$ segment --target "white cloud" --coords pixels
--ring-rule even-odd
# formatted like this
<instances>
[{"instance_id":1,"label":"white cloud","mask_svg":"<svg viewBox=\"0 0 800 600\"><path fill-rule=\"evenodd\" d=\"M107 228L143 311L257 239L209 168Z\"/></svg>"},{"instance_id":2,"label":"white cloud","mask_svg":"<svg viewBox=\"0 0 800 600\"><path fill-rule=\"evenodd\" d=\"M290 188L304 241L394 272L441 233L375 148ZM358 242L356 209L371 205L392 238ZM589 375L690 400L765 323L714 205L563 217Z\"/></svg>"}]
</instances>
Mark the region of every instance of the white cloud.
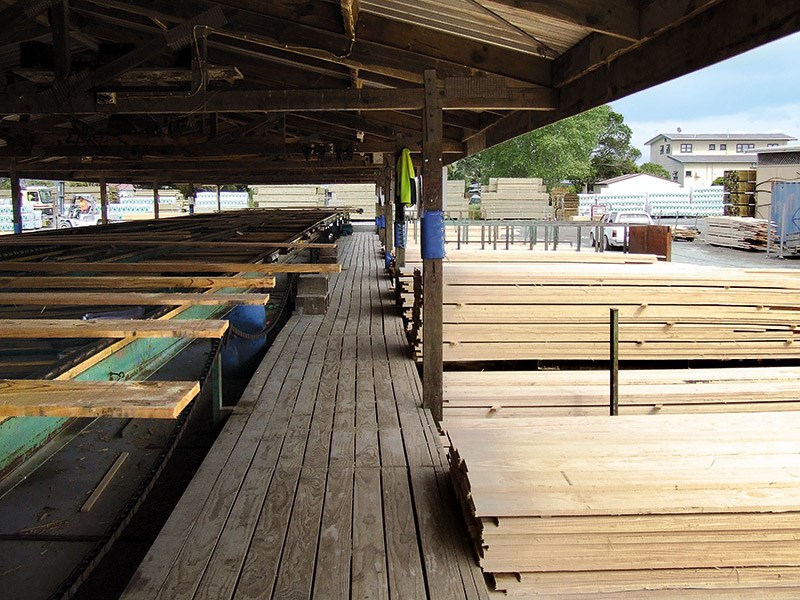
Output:
<instances>
[{"instance_id":1,"label":"white cloud","mask_svg":"<svg viewBox=\"0 0 800 600\"><path fill-rule=\"evenodd\" d=\"M632 145L642 151L642 162L649 160L649 148L644 146L645 142L659 133L675 133L679 126L683 133L781 133L800 138L800 102L774 107L760 107L731 114L683 119L655 119L644 121L624 121L633 130ZM792 142L793 145L800 142Z\"/></svg>"}]
</instances>

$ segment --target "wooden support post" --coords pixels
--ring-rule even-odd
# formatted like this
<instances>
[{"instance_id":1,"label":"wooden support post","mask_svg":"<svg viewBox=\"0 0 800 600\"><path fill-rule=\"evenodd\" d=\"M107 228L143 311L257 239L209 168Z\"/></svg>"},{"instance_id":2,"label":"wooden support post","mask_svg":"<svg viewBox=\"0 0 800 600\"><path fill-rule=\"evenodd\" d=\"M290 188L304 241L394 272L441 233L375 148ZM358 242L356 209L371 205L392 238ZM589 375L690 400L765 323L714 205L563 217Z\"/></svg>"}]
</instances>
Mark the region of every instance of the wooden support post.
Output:
<instances>
[{"instance_id":1,"label":"wooden support post","mask_svg":"<svg viewBox=\"0 0 800 600\"><path fill-rule=\"evenodd\" d=\"M153 196L154 214L154 218L159 219L160 214L160 210L158 198L159 194L159 189L158 182L154 180L153 185Z\"/></svg>"},{"instance_id":2,"label":"wooden support post","mask_svg":"<svg viewBox=\"0 0 800 600\"><path fill-rule=\"evenodd\" d=\"M105 176L100 176L100 187L101 221L102 224L108 224L108 203L107 188L107 184Z\"/></svg>"},{"instance_id":3,"label":"wooden support post","mask_svg":"<svg viewBox=\"0 0 800 600\"><path fill-rule=\"evenodd\" d=\"M385 247L387 254L394 249L394 201L395 191L397 188L397 174L393 168L388 171L391 173L392 183L389 187L389 192L386 196L386 245ZM390 154L389 156L394 156Z\"/></svg>"},{"instance_id":4,"label":"wooden support post","mask_svg":"<svg viewBox=\"0 0 800 600\"><path fill-rule=\"evenodd\" d=\"M395 182L396 189L399 189L400 182L397 178L397 171L396 167L401 151L405 145L402 134L398 134L396 138L395 153L393 157L392 171ZM395 236L394 244L395 254L395 261L398 269L405 266L405 260L406 248L398 246L398 241ZM405 224L405 209L403 203L397 200L395 208L395 222ZM394 192L393 198L397 198L398 193Z\"/></svg>"},{"instance_id":5,"label":"wooden support post","mask_svg":"<svg viewBox=\"0 0 800 600\"><path fill-rule=\"evenodd\" d=\"M443 381L443 276L441 259L424 259L423 264L423 288L424 292L423 321L425 329L423 341L423 406L429 409L437 423L442 421ZM425 106L423 113L423 204L425 211L441 211L443 207L442 197L443 189L442 156L443 118L441 100L437 88L436 72L432 69L424 72Z\"/></svg>"},{"instance_id":6,"label":"wooden support post","mask_svg":"<svg viewBox=\"0 0 800 600\"><path fill-rule=\"evenodd\" d=\"M21 234L23 230L22 225L22 193L19 179L16 168L16 159L12 158L10 162L11 195L12 207L13 229L14 234Z\"/></svg>"}]
</instances>

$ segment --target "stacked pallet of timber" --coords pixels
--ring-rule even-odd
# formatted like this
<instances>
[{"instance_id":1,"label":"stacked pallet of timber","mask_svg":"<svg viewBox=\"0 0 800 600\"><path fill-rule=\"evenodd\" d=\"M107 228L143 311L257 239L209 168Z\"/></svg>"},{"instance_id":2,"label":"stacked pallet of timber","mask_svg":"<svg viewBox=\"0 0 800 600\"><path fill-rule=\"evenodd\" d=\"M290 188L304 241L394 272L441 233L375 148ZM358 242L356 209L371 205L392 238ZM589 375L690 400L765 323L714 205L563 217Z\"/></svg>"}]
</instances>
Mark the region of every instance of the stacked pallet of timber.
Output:
<instances>
[{"instance_id":1,"label":"stacked pallet of timber","mask_svg":"<svg viewBox=\"0 0 800 600\"><path fill-rule=\"evenodd\" d=\"M497 592L520 597L644 597L694 598L703 591L716 597L797 598L800 594L800 504L800 479L796 478L800 454L800 413L737 414L594 417L539 417L531 419L485 420L476 425L449 427L451 475L482 566Z\"/></svg>"},{"instance_id":2,"label":"stacked pallet of timber","mask_svg":"<svg viewBox=\"0 0 800 600\"><path fill-rule=\"evenodd\" d=\"M552 213L549 203L549 195L542 180L537 178L524 179L506 178L490 179L488 187L481 193L481 207L484 219L547 219Z\"/></svg>"},{"instance_id":3,"label":"stacked pallet of timber","mask_svg":"<svg viewBox=\"0 0 800 600\"><path fill-rule=\"evenodd\" d=\"M255 187L253 201L258 208L299 208L316 207L347 208L354 209L351 218L362 220L373 220L375 216L375 184L331 184L326 186L306 185L265 185Z\"/></svg>"},{"instance_id":4,"label":"stacked pallet of timber","mask_svg":"<svg viewBox=\"0 0 800 600\"><path fill-rule=\"evenodd\" d=\"M446 206L446 213L449 218L463 219L468 218L469 202L469 198L466 192L466 182L463 180L449 180L445 182Z\"/></svg>"},{"instance_id":5,"label":"stacked pallet of timber","mask_svg":"<svg viewBox=\"0 0 800 600\"><path fill-rule=\"evenodd\" d=\"M708 217L706 240L708 244L746 250L766 251L770 226L771 227L773 240L777 229L767 220L748 217L722 216L724 217Z\"/></svg>"},{"instance_id":6,"label":"stacked pallet of timber","mask_svg":"<svg viewBox=\"0 0 800 600\"><path fill-rule=\"evenodd\" d=\"M375 205L376 201L375 186L372 182L364 184L332 184L327 187L329 192L332 196L329 202L329 206L336 208L345 208L352 209L351 218L359 220L373 220L375 217Z\"/></svg>"},{"instance_id":7,"label":"stacked pallet of timber","mask_svg":"<svg viewBox=\"0 0 800 600\"><path fill-rule=\"evenodd\" d=\"M623 370L619 372L619 415L657 415L681 413L800 411L800 367L779 367ZM609 414L609 374L607 370L545 370L541 371L447 371L443 374L444 392L444 427L468 425L486 419L509 421L521 417L576 416L601 416Z\"/></svg>"},{"instance_id":8,"label":"stacked pallet of timber","mask_svg":"<svg viewBox=\"0 0 800 600\"><path fill-rule=\"evenodd\" d=\"M502 264L456 263L445 266L443 300L443 353L445 363L460 362L518 360L587 361L608 359L609 308L620 310L619 349L621 360L669 360L796 359L800 354L800 273L793 270L745 270L681 265L674 263L616 265L612 264L524 263Z\"/></svg>"}]
</instances>

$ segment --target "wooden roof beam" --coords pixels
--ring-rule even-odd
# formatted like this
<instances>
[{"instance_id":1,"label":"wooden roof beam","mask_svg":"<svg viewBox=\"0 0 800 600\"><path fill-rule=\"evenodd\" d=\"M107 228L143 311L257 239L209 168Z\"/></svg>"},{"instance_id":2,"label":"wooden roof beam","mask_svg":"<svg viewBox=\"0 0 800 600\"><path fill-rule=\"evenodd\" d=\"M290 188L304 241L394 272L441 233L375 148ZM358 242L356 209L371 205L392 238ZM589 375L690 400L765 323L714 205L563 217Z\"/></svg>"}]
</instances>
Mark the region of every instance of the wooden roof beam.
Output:
<instances>
[{"instance_id":1,"label":"wooden roof beam","mask_svg":"<svg viewBox=\"0 0 800 600\"><path fill-rule=\"evenodd\" d=\"M71 68L70 25L70 17L69 0L62 0L61 2L51 7L49 11L52 30L52 34L54 58L54 75L56 80L63 81L69 76Z\"/></svg>"},{"instance_id":2,"label":"wooden roof beam","mask_svg":"<svg viewBox=\"0 0 800 600\"><path fill-rule=\"evenodd\" d=\"M642 35L640 40L634 43L621 39L595 33L589 35L567 52L553 62L553 86L561 87L583 76L617 56L635 49L643 42L664 31L679 26L722 0L652 0L642 9L641 22Z\"/></svg>"},{"instance_id":3,"label":"wooden roof beam","mask_svg":"<svg viewBox=\"0 0 800 600\"><path fill-rule=\"evenodd\" d=\"M62 101L49 95L28 95L21 97L15 94L0 94L0 113L15 114L60 114L69 115L92 114L161 114L277 112L361 111L384 110L417 110L422 108L424 95L421 87L389 90L377 89L345 90L280 90L258 91L223 91L197 94L193 96L182 94L163 94L150 96L118 94L111 104L97 104L92 94L78 94ZM447 110L553 110L557 108L557 94L545 88L507 88L500 86L487 90L480 81L469 82L465 78L463 89L483 90L476 96L459 95L446 89L441 90L443 107Z\"/></svg>"},{"instance_id":4,"label":"wooden roof beam","mask_svg":"<svg viewBox=\"0 0 800 600\"><path fill-rule=\"evenodd\" d=\"M69 103L74 96L90 89L108 82L153 58L170 50L175 50L191 43L194 27L201 25L216 27L223 26L227 22L224 15L218 7L214 7L160 35L150 42L105 65L103 65L92 71L74 74L65 81L55 85L50 93L55 101Z\"/></svg>"}]
</instances>

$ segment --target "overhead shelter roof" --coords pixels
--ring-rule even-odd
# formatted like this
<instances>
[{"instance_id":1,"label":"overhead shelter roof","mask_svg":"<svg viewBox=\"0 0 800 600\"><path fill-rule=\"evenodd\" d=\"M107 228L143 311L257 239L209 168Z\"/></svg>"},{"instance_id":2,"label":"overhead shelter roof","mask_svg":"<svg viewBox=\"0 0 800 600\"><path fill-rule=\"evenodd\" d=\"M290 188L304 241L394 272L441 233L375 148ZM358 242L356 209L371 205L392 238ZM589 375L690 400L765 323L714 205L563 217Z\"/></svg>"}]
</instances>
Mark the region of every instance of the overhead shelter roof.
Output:
<instances>
[{"instance_id":1,"label":"overhead shelter roof","mask_svg":"<svg viewBox=\"0 0 800 600\"><path fill-rule=\"evenodd\" d=\"M228 0L224 1L186 0L0 0L0 68L6 76L0 94L0 172L34 178L178 182L325 182L374 180L382 156L403 145L418 153L422 142L423 73L435 69L445 115L443 149L447 163L525 132L705 66L800 29L800 13L793 2L734 0L429 0Z\"/></svg>"}]
</instances>

